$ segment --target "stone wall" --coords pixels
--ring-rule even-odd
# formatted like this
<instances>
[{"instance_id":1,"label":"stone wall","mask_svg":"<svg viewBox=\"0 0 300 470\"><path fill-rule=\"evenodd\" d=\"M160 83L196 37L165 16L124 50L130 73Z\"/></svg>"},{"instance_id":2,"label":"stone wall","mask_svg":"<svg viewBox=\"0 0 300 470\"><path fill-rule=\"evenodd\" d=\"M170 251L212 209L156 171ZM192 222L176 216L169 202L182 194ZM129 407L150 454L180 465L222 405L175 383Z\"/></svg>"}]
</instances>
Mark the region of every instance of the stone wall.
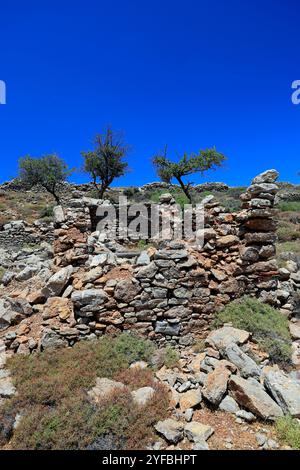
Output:
<instances>
[{"instance_id":1,"label":"stone wall","mask_svg":"<svg viewBox=\"0 0 300 470\"><path fill-rule=\"evenodd\" d=\"M275 182L278 176L277 171L271 170L255 178L250 186L242 196L243 210L237 213L227 213L215 200L208 200L205 206L204 246L199 250L191 240L167 241L154 244L141 251L129 239L127 244L105 239L99 232L92 232L91 216L98 202L87 198L71 201L68 208L56 207L55 212L56 222L54 248L56 270L71 265L73 269L66 296L70 298L73 304L76 322L79 329L85 329L98 335L119 330L134 330L162 344L166 342L183 345L190 344L195 337L205 336L213 318L215 312L233 299L246 295L254 295L278 307L284 306L289 300L280 296L280 283L284 281L284 274L277 267L275 259L276 223L274 219L274 199L278 188ZM164 206L165 211L171 210L173 202L169 200Z\"/></svg>"}]
</instances>

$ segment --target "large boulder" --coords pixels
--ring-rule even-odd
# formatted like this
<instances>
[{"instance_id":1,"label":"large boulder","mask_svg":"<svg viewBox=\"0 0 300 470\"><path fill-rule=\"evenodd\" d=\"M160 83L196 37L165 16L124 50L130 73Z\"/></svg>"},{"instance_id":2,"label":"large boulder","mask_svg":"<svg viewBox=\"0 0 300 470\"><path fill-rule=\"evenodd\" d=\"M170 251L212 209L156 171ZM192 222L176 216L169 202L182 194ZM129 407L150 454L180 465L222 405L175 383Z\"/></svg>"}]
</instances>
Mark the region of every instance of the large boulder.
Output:
<instances>
[{"instance_id":1,"label":"large boulder","mask_svg":"<svg viewBox=\"0 0 300 470\"><path fill-rule=\"evenodd\" d=\"M42 288L42 293L46 298L51 297L58 296L60 295L67 284L73 272L73 267L70 265L63 268L57 272L52 276L50 278L43 289Z\"/></svg>"},{"instance_id":2,"label":"large boulder","mask_svg":"<svg viewBox=\"0 0 300 470\"><path fill-rule=\"evenodd\" d=\"M272 367L266 367L263 372L263 376L264 384L266 388L270 393L281 408L285 414L289 414L295 417L300 418L300 381L295 380L282 372L276 365Z\"/></svg>"},{"instance_id":3,"label":"large boulder","mask_svg":"<svg viewBox=\"0 0 300 470\"><path fill-rule=\"evenodd\" d=\"M221 349L225 348L229 343L243 344L249 339L250 333L244 330L234 328L229 326L225 326L221 328L213 331L208 335L206 339L206 343L217 349Z\"/></svg>"},{"instance_id":4,"label":"large boulder","mask_svg":"<svg viewBox=\"0 0 300 470\"><path fill-rule=\"evenodd\" d=\"M246 379L236 376L231 376L229 383L230 394L241 407L245 408L263 419L273 420L278 417L283 416L283 412L276 402L269 396L260 383L253 379Z\"/></svg>"},{"instance_id":5,"label":"large boulder","mask_svg":"<svg viewBox=\"0 0 300 470\"><path fill-rule=\"evenodd\" d=\"M252 184L269 183L274 183L277 179L279 175L278 171L274 169L269 169L271 170L266 170L266 171L258 175L252 180Z\"/></svg>"},{"instance_id":6,"label":"large boulder","mask_svg":"<svg viewBox=\"0 0 300 470\"><path fill-rule=\"evenodd\" d=\"M208 374L206 378L204 386L202 389L202 394L208 401L214 405L218 405L220 403L226 392L227 388L228 381L231 374L230 370L224 367L216 367L216 369Z\"/></svg>"},{"instance_id":7,"label":"large boulder","mask_svg":"<svg viewBox=\"0 0 300 470\"><path fill-rule=\"evenodd\" d=\"M155 391L152 387L146 386L148 387L142 387L136 390L131 393L133 398L134 403L135 403L140 406L144 406L150 401L153 396L155 392Z\"/></svg>"},{"instance_id":8,"label":"large boulder","mask_svg":"<svg viewBox=\"0 0 300 470\"><path fill-rule=\"evenodd\" d=\"M246 378L250 377L259 378L261 374L261 370L260 369L253 359L251 359L248 355L244 353L238 345L233 343L227 345L224 351L224 354L228 360L232 363L237 366L242 376Z\"/></svg>"}]
</instances>

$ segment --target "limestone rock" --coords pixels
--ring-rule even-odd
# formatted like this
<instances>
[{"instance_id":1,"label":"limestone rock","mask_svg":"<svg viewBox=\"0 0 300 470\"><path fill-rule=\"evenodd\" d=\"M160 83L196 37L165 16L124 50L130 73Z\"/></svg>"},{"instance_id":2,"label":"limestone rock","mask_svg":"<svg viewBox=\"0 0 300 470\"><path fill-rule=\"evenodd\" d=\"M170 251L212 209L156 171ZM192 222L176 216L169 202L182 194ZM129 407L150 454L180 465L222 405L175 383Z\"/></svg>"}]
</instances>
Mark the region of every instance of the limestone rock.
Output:
<instances>
[{"instance_id":1,"label":"limestone rock","mask_svg":"<svg viewBox=\"0 0 300 470\"><path fill-rule=\"evenodd\" d=\"M180 422L176 421L172 419L167 419L163 421L160 421L154 426L157 432L163 436L167 441L173 444L177 444L183 437L184 424Z\"/></svg>"},{"instance_id":2,"label":"limestone rock","mask_svg":"<svg viewBox=\"0 0 300 470\"><path fill-rule=\"evenodd\" d=\"M189 440L196 443L205 441L214 433L214 429L210 426L205 424L200 423L200 422L193 421L191 422L186 424L184 429L184 433Z\"/></svg>"},{"instance_id":3,"label":"limestone rock","mask_svg":"<svg viewBox=\"0 0 300 470\"><path fill-rule=\"evenodd\" d=\"M255 379L247 379L247 380L237 376L231 376L229 383L229 388L231 396L236 400L239 405L245 408L261 418L272 420L283 415L281 408L278 405L266 392L262 386Z\"/></svg>"},{"instance_id":4,"label":"limestone rock","mask_svg":"<svg viewBox=\"0 0 300 470\"><path fill-rule=\"evenodd\" d=\"M216 369L208 374L203 388L202 389L202 394L208 401L214 405L218 405L221 401L225 394L226 393L228 380L231 374L229 370L224 367L217 367Z\"/></svg>"},{"instance_id":5,"label":"limestone rock","mask_svg":"<svg viewBox=\"0 0 300 470\"><path fill-rule=\"evenodd\" d=\"M125 386L123 383L119 382L106 378L97 378L96 381L96 385L89 391L88 392L89 397L96 403L98 403L115 391L117 390L121 391L123 390Z\"/></svg>"},{"instance_id":6,"label":"limestone rock","mask_svg":"<svg viewBox=\"0 0 300 470\"><path fill-rule=\"evenodd\" d=\"M213 331L208 335L206 339L206 343L218 349L226 348L227 345L231 343L239 344L243 344L250 338L250 333L244 330L238 329L229 326L225 326L221 328Z\"/></svg>"},{"instance_id":7,"label":"limestone rock","mask_svg":"<svg viewBox=\"0 0 300 470\"><path fill-rule=\"evenodd\" d=\"M285 414L289 414L297 418L300 418L300 382L293 379L282 372L276 365L272 367L266 367L263 372L264 384L266 388L270 393L281 408Z\"/></svg>"},{"instance_id":8,"label":"limestone rock","mask_svg":"<svg viewBox=\"0 0 300 470\"><path fill-rule=\"evenodd\" d=\"M235 414L240 409L237 403L231 396L227 395L221 402L219 405L219 409L223 411L233 413Z\"/></svg>"},{"instance_id":9,"label":"limestone rock","mask_svg":"<svg viewBox=\"0 0 300 470\"><path fill-rule=\"evenodd\" d=\"M237 366L242 376L242 377L246 378L250 377L259 378L261 374L261 370L254 361L246 354L241 350L237 344L232 343L227 345L224 351L225 355L230 362Z\"/></svg>"},{"instance_id":10,"label":"limestone rock","mask_svg":"<svg viewBox=\"0 0 300 470\"><path fill-rule=\"evenodd\" d=\"M131 393L133 398L133 401L140 406L144 406L150 401L156 391L153 388L148 386L149 387L143 387L136 390Z\"/></svg>"},{"instance_id":11,"label":"limestone rock","mask_svg":"<svg viewBox=\"0 0 300 470\"><path fill-rule=\"evenodd\" d=\"M192 389L180 394L179 404L180 406L181 411L184 412L189 408L193 408L200 404L202 400L202 395L200 390L198 389Z\"/></svg>"},{"instance_id":12,"label":"limestone rock","mask_svg":"<svg viewBox=\"0 0 300 470\"><path fill-rule=\"evenodd\" d=\"M69 266L63 268L57 272L52 276L51 276L46 285L42 290L42 293L46 298L60 295L68 282L73 272L73 268L70 264Z\"/></svg>"},{"instance_id":13,"label":"limestone rock","mask_svg":"<svg viewBox=\"0 0 300 470\"><path fill-rule=\"evenodd\" d=\"M140 284L134 283L130 280L124 279L125 280L118 281L118 282L115 288L114 295L116 299L125 303L129 303L134 300L135 297L137 296L141 289L139 285Z\"/></svg>"}]
</instances>

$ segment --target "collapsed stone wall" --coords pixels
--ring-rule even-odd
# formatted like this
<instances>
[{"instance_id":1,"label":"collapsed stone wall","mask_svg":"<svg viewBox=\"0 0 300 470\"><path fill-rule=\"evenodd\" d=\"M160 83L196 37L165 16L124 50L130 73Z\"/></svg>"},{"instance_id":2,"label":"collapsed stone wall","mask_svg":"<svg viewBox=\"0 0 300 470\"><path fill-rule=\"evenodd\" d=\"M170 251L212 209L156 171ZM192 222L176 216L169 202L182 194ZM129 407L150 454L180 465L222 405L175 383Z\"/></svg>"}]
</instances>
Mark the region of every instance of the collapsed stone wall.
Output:
<instances>
[{"instance_id":1,"label":"collapsed stone wall","mask_svg":"<svg viewBox=\"0 0 300 470\"><path fill-rule=\"evenodd\" d=\"M252 295L279 307L288 305L289 293L283 295L284 272L278 269L275 259L276 223L274 219L274 200L279 187L275 183L278 176L277 171L271 170L255 178L250 186L242 196L243 210L237 213L228 213L214 200L209 199L205 205L204 246L200 249L189 240L166 241L156 244L141 252L135 249L129 241L127 246L105 238L101 233L92 231L91 215L98 203L88 198L71 201L68 208L57 207L55 211L56 222L54 248L56 269L65 268L71 276L65 297L70 297L74 310L77 325L81 333L84 329L97 335L118 330L133 330L161 344L168 341L172 344L188 345L197 336L205 336L216 311L234 299L246 295ZM172 211L173 200L164 197L164 211Z\"/></svg>"}]
</instances>

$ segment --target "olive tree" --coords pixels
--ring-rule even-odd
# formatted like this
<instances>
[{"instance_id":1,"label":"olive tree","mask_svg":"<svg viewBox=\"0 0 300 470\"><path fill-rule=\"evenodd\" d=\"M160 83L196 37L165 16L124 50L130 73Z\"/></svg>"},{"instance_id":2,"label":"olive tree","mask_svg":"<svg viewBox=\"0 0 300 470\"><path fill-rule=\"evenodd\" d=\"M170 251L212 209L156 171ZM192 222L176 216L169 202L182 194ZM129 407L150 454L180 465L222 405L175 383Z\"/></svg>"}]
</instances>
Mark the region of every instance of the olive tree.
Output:
<instances>
[{"instance_id":1,"label":"olive tree","mask_svg":"<svg viewBox=\"0 0 300 470\"><path fill-rule=\"evenodd\" d=\"M96 135L95 142L95 149L87 152L81 152L84 159L84 171L90 175L93 183L101 200L103 197L104 193L115 179L124 175L128 169L128 163L124 159L127 155L130 147L124 142L121 134L114 132L109 126L104 133Z\"/></svg>"},{"instance_id":2,"label":"olive tree","mask_svg":"<svg viewBox=\"0 0 300 470\"><path fill-rule=\"evenodd\" d=\"M51 154L39 158L35 158L30 156L25 156L19 160L19 175L20 179L26 186L31 187L35 185L39 185L46 189L54 198L57 204L60 204L59 189L62 182L66 181L67 177L71 174L73 170L70 170L65 162L56 154Z\"/></svg>"},{"instance_id":3,"label":"olive tree","mask_svg":"<svg viewBox=\"0 0 300 470\"><path fill-rule=\"evenodd\" d=\"M185 153L180 157L178 162L171 161L167 156L167 147L165 147L164 151L153 158L153 162L156 168L158 176L164 181L171 184L174 179L178 182L182 190L190 202L192 202L191 193L190 189L193 183L190 181L185 182L185 177L197 173L201 173L202 175L208 170L212 170L223 165L226 158L222 153L217 152L214 147L194 153L189 154Z\"/></svg>"}]
</instances>

